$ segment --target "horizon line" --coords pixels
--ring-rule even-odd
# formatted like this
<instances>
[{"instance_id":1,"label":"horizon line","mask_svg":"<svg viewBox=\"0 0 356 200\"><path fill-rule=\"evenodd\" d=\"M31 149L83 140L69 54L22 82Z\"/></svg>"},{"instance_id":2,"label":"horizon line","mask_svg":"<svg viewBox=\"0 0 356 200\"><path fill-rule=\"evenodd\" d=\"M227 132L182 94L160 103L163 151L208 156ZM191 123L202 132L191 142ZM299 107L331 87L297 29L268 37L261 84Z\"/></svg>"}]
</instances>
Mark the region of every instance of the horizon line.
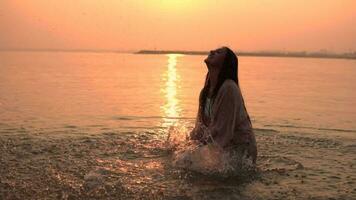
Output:
<instances>
[{"instance_id":1,"label":"horizon line","mask_svg":"<svg viewBox=\"0 0 356 200\"><path fill-rule=\"evenodd\" d=\"M210 51L188 50L130 50L108 49L103 49L81 48L0 48L0 52L9 51L22 51L45 52L81 52L104 53L122 53L145 54L172 54L195 55L207 55ZM267 50L245 51L241 50L239 51L233 51L237 54L241 56L271 57L294 57L317 58L325 58L348 59L356 59L356 51L352 51L339 53L331 52L326 50L312 51L295 51Z\"/></svg>"},{"instance_id":2,"label":"horizon line","mask_svg":"<svg viewBox=\"0 0 356 200\"><path fill-rule=\"evenodd\" d=\"M183 52L208 52L211 50L190 50L170 49L156 49L158 48L150 49L141 49L137 50L131 49L132 50L127 49L125 50L121 49L107 48L23 48L11 47L9 48L0 48L0 51L93 51L114 52L129 52L150 51L162 51ZM268 50L264 49L264 50L260 49L262 50L236 50L236 52L296 52L317 53L323 53L328 54L326 53L335 54L341 54L356 53L356 50L340 51L334 51L326 49L314 50L274 50L272 49Z\"/></svg>"}]
</instances>

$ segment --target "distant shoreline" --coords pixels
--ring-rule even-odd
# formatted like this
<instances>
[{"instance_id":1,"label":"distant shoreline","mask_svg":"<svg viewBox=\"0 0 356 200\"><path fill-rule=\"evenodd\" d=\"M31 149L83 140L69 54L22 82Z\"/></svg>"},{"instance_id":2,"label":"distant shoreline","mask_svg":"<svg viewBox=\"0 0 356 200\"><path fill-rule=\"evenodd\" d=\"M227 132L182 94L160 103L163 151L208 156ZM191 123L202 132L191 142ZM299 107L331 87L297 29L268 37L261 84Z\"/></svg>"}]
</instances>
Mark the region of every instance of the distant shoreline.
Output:
<instances>
[{"instance_id":1,"label":"distant shoreline","mask_svg":"<svg viewBox=\"0 0 356 200\"><path fill-rule=\"evenodd\" d=\"M14 48L12 49L0 49L0 52L4 52L8 51L17 52L27 51L34 52L74 52L103 53L123 53L144 54L172 54L195 55L206 55L210 52L206 51L194 51L172 50L148 50L130 51L126 51L111 49L21 49ZM239 51L235 53L240 56L266 57L285 57L308 58L314 58L337 59L356 59L356 52L350 53L335 53L313 52L289 52L267 51L256 51L252 52L244 51Z\"/></svg>"},{"instance_id":2,"label":"distant shoreline","mask_svg":"<svg viewBox=\"0 0 356 200\"><path fill-rule=\"evenodd\" d=\"M330 53L310 52L270 52L266 51L256 52L250 52L238 51L240 52L235 52L237 55L242 56L264 57L287 57L308 58L319 58L340 59L356 59L356 52L352 53L334 54ZM164 50L141 50L135 53L138 54L174 54L193 55L208 55L209 51L186 51Z\"/></svg>"}]
</instances>

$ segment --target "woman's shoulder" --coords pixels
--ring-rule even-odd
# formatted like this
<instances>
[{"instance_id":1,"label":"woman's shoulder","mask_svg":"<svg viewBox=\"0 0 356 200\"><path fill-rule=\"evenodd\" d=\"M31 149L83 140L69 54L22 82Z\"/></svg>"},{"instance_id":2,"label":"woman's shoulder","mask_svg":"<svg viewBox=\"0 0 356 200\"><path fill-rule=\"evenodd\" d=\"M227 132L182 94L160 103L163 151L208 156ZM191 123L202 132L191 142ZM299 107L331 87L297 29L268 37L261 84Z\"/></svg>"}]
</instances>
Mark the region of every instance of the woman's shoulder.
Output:
<instances>
[{"instance_id":1,"label":"woman's shoulder","mask_svg":"<svg viewBox=\"0 0 356 200\"><path fill-rule=\"evenodd\" d=\"M237 87L237 85L235 81L231 79L226 79L222 85L222 86L229 87Z\"/></svg>"},{"instance_id":2,"label":"woman's shoulder","mask_svg":"<svg viewBox=\"0 0 356 200\"><path fill-rule=\"evenodd\" d=\"M225 80L223 84L219 90L219 91L216 98L218 99L231 98L235 99L236 101L240 101L241 99L241 92L239 86L233 80L229 79L227 80Z\"/></svg>"},{"instance_id":3,"label":"woman's shoulder","mask_svg":"<svg viewBox=\"0 0 356 200\"><path fill-rule=\"evenodd\" d=\"M231 80L232 79L228 79L226 80L225 80L221 87L221 89L222 93L226 93L226 92L234 94L238 94L238 93L240 90L238 86L235 81Z\"/></svg>"}]
</instances>

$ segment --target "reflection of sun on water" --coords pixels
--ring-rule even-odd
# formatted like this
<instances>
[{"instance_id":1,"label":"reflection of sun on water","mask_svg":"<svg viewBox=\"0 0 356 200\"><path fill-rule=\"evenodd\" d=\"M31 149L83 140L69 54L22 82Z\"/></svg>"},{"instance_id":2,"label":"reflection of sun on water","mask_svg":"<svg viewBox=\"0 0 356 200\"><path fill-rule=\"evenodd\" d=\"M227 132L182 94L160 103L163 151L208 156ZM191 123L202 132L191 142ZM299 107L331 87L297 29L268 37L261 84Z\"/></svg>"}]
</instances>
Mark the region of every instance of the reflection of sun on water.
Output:
<instances>
[{"instance_id":1,"label":"reflection of sun on water","mask_svg":"<svg viewBox=\"0 0 356 200\"><path fill-rule=\"evenodd\" d=\"M163 80L165 81L165 88L161 89L165 97L165 103L162 107L163 110L165 115L163 125L164 127L168 127L174 124L174 123L180 115L180 113L181 109L179 105L179 101L177 97L177 92L178 86L180 79L179 74L178 76L176 68L177 62L177 58L183 55L175 54L168 54L168 60L167 71L165 72L163 76Z\"/></svg>"}]
</instances>

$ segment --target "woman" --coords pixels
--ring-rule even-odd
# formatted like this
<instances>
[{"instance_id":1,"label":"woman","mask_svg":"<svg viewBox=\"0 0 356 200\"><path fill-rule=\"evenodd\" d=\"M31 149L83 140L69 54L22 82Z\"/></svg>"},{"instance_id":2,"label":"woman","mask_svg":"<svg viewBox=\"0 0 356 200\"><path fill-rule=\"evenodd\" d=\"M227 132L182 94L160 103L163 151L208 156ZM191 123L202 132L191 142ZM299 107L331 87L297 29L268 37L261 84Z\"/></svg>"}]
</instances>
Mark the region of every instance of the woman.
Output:
<instances>
[{"instance_id":1,"label":"woman","mask_svg":"<svg viewBox=\"0 0 356 200\"><path fill-rule=\"evenodd\" d=\"M239 85L238 76L238 62L237 57L232 50L226 47L222 47L212 51L211 50L209 55L205 60L208 70L204 87L201 91L199 99L199 108L194 129L190 132L190 139L205 144L210 143L214 143L226 150L247 154L254 164L256 163L257 151L256 143L250 118L246 109Z\"/></svg>"}]
</instances>

